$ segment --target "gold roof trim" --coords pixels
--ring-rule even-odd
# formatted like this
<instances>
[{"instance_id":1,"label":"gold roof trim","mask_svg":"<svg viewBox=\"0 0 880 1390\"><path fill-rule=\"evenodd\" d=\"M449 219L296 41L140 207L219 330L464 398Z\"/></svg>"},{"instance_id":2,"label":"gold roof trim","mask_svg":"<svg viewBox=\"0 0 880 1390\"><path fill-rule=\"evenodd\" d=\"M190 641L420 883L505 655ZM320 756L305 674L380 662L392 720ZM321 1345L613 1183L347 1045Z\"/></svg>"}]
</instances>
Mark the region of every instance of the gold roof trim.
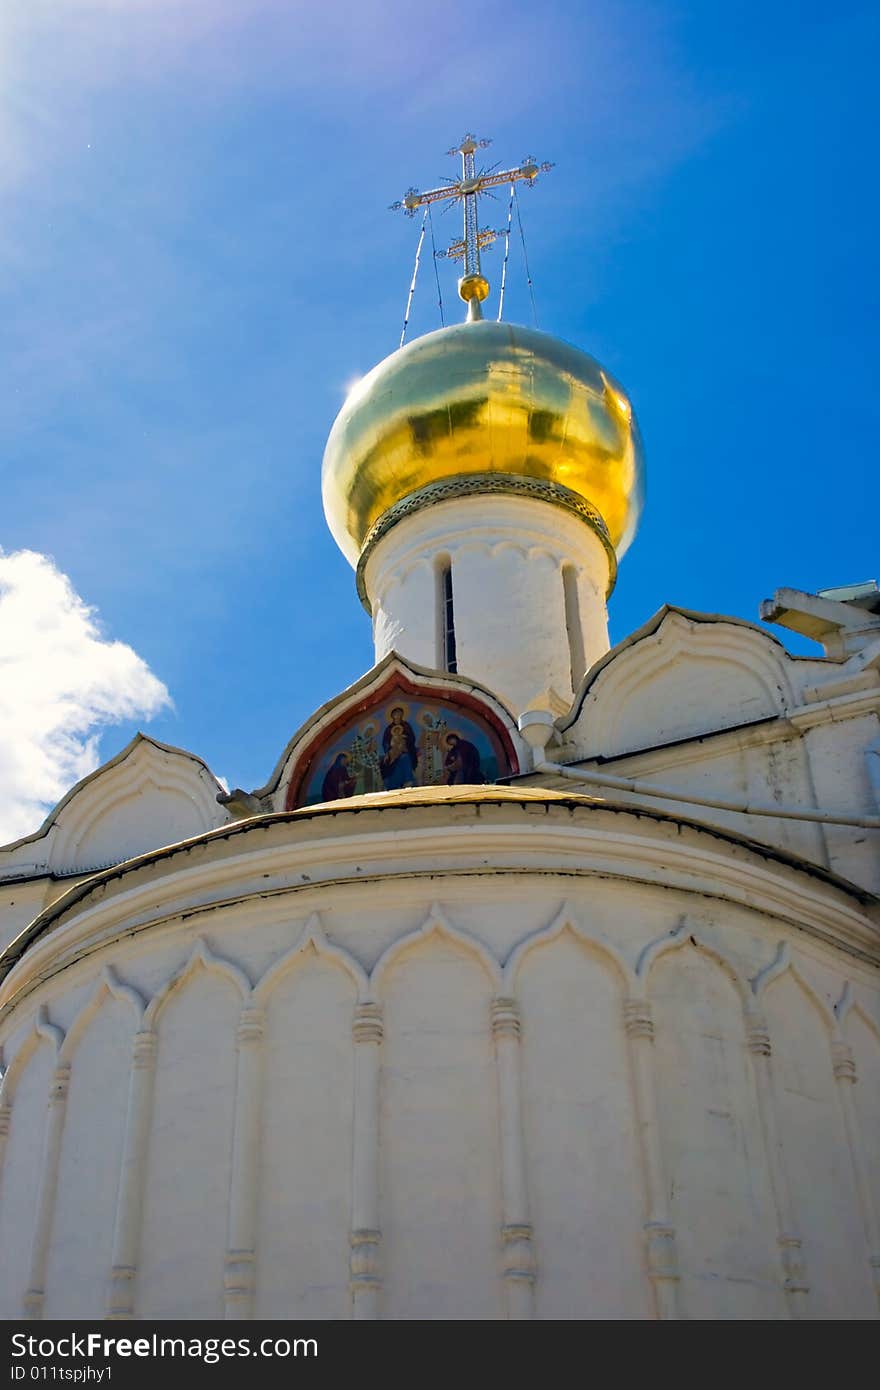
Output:
<instances>
[{"instance_id":1,"label":"gold roof trim","mask_svg":"<svg viewBox=\"0 0 880 1390\"><path fill-rule=\"evenodd\" d=\"M454 786L438 785L369 793L328 802L321 802L298 808L288 815L307 816L318 811L331 811L379 809L414 805L496 803L546 802L575 803L594 806L608 805L606 797L551 789L544 787L512 787L500 784Z\"/></svg>"}]
</instances>

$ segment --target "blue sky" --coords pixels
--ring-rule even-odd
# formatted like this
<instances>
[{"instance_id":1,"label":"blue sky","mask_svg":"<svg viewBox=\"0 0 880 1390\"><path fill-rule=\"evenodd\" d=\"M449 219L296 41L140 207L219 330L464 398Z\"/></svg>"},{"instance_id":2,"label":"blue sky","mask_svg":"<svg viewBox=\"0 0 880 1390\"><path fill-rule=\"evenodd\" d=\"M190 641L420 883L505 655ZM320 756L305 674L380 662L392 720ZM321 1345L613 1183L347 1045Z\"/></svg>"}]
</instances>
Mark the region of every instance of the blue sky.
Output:
<instances>
[{"instance_id":1,"label":"blue sky","mask_svg":"<svg viewBox=\"0 0 880 1390\"><path fill-rule=\"evenodd\" d=\"M112 638L130 645L169 690L173 705L149 721L121 719L94 745L108 758L137 727L196 752L233 785L262 784L291 733L313 709L359 676L373 661L369 624L320 511L320 456L347 384L397 345L418 226L386 209L412 183L425 187L455 168L443 153L469 129L494 138L492 157L516 163L528 152L557 166L521 199L541 326L595 354L630 390L646 443L649 496L640 534L623 563L611 610L612 639L620 640L665 602L756 619L758 602L784 583L811 589L876 577L877 296L876 78L880 13L873 3L708 3L454 0L442 6L260 0L6 0L0 15L0 153L3 381L0 409L0 547L49 554ZM438 326L430 264L417 291L411 334ZM529 322L530 308L514 247L506 318ZM457 313L452 270L441 267L447 311Z\"/></svg>"}]
</instances>

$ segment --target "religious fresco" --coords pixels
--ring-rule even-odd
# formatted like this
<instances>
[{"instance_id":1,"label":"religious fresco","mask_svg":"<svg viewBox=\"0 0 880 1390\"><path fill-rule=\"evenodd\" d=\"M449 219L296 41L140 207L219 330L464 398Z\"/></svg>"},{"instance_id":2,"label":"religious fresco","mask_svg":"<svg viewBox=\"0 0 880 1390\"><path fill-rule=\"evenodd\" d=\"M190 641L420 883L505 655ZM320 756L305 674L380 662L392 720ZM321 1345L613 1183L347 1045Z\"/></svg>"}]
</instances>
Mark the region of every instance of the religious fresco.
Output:
<instances>
[{"instance_id":1,"label":"religious fresco","mask_svg":"<svg viewBox=\"0 0 880 1390\"><path fill-rule=\"evenodd\" d=\"M313 755L294 802L299 806L310 805L375 792L417 787L490 783L514 770L499 733L481 713L451 701L393 691L378 704L351 716Z\"/></svg>"}]
</instances>

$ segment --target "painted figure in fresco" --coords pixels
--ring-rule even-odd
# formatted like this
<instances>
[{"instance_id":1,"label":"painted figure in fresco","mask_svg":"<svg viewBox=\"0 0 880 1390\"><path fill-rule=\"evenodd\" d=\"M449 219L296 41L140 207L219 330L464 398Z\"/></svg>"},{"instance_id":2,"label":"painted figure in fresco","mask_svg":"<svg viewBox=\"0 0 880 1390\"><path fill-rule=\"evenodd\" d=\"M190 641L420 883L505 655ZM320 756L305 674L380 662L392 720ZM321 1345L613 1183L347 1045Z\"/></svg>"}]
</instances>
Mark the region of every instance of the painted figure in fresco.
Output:
<instances>
[{"instance_id":1,"label":"painted figure in fresco","mask_svg":"<svg viewBox=\"0 0 880 1390\"><path fill-rule=\"evenodd\" d=\"M425 710L419 718L423 729L419 742L420 785L426 786L442 784L445 779L444 769L445 741L447 726L443 713L439 711L434 714Z\"/></svg>"},{"instance_id":2,"label":"painted figure in fresco","mask_svg":"<svg viewBox=\"0 0 880 1390\"><path fill-rule=\"evenodd\" d=\"M357 732L349 747L349 773L355 780L355 796L362 796L364 792L379 791L381 787L380 762L375 744L375 724L365 724Z\"/></svg>"},{"instance_id":3,"label":"painted figure in fresco","mask_svg":"<svg viewBox=\"0 0 880 1390\"><path fill-rule=\"evenodd\" d=\"M348 755L343 752L337 755L324 778L322 786L322 800L327 801L349 797L354 793L356 779L352 776L348 766Z\"/></svg>"},{"instance_id":4,"label":"painted figure in fresco","mask_svg":"<svg viewBox=\"0 0 880 1390\"><path fill-rule=\"evenodd\" d=\"M361 727L352 742L350 750L350 766L356 781L355 795L359 795L380 790L382 786L376 740L376 725L370 722Z\"/></svg>"},{"instance_id":5,"label":"painted figure in fresco","mask_svg":"<svg viewBox=\"0 0 880 1390\"><path fill-rule=\"evenodd\" d=\"M411 725L405 718L403 707L397 706L390 709L390 721L383 733L383 755L380 761L380 768L385 790L400 789L415 784L418 755L415 734Z\"/></svg>"},{"instance_id":6,"label":"painted figure in fresco","mask_svg":"<svg viewBox=\"0 0 880 1390\"><path fill-rule=\"evenodd\" d=\"M462 738L457 733L449 733L446 739L447 752L445 759L446 781L448 785L459 784L482 784L485 780L481 771L481 764L479 751L473 743Z\"/></svg>"}]
</instances>

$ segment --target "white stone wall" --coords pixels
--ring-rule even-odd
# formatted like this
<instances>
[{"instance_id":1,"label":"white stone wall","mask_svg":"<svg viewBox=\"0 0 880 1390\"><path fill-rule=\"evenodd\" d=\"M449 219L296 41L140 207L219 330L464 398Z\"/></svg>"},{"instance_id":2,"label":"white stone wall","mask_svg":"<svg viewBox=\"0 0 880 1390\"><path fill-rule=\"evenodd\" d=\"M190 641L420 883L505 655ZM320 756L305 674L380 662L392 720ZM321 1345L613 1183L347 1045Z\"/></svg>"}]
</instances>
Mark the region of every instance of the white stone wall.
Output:
<instances>
[{"instance_id":1,"label":"white stone wall","mask_svg":"<svg viewBox=\"0 0 880 1390\"><path fill-rule=\"evenodd\" d=\"M549 840L544 806L499 820L505 853L484 822L470 867L462 807L448 833L415 824L367 841L342 833L284 847L285 825L183 862L178 872L114 885L67 916L0 987L0 1027L5 1059L0 1134L6 1134L0 1189L0 1316L86 1317L551 1318L876 1318L880 1160L880 1003L868 921L860 927L839 893L743 850L740 899L696 884L698 834L684 829L649 851L650 828L637 816L619 816L610 844L628 870L581 877L560 871L563 850L584 867L599 853L604 812L566 847L561 823ZM440 867L430 880L399 870L408 852ZM327 886L302 883L303 863L329 876ZM666 878L645 882L664 857ZM252 881L264 894L240 898Z\"/></svg>"},{"instance_id":2,"label":"white stone wall","mask_svg":"<svg viewBox=\"0 0 880 1390\"><path fill-rule=\"evenodd\" d=\"M45 903L48 884L46 877L42 876L38 878L8 883L0 883L0 951L11 942L18 934L39 912Z\"/></svg>"},{"instance_id":3,"label":"white stone wall","mask_svg":"<svg viewBox=\"0 0 880 1390\"><path fill-rule=\"evenodd\" d=\"M811 723L807 710L807 718L801 726L801 736L807 752L818 802L825 810L847 813L854 807L868 815L880 815L880 804L869 775L870 750L880 738L880 691L873 709L846 719L844 711L835 711L836 716L819 723ZM838 873L880 893L880 834L877 830L860 833L849 828L830 824L824 829L829 865Z\"/></svg>"},{"instance_id":4,"label":"white stone wall","mask_svg":"<svg viewBox=\"0 0 880 1390\"><path fill-rule=\"evenodd\" d=\"M777 641L752 624L669 609L613 651L588 676L571 715L559 720L562 744L550 750L553 759L707 798L843 815L848 818L877 817L880 803L870 772L872 749L880 748L880 674L859 669L857 658L847 663L791 657ZM880 891L880 833L877 829L743 814L652 798L648 804L701 819L795 853L876 893Z\"/></svg>"},{"instance_id":5,"label":"white stone wall","mask_svg":"<svg viewBox=\"0 0 880 1390\"><path fill-rule=\"evenodd\" d=\"M366 566L365 581L373 612L377 662L392 650L423 666L442 668L442 653L438 638L437 564L442 556L451 563L458 671L489 687L517 714L551 686L564 701L572 698L572 664L563 585L563 565L572 565L576 574L582 643L587 667L608 650L607 614L608 558L600 541L586 524L556 506L532 499L487 495L440 502L399 522L377 545Z\"/></svg>"}]
</instances>

